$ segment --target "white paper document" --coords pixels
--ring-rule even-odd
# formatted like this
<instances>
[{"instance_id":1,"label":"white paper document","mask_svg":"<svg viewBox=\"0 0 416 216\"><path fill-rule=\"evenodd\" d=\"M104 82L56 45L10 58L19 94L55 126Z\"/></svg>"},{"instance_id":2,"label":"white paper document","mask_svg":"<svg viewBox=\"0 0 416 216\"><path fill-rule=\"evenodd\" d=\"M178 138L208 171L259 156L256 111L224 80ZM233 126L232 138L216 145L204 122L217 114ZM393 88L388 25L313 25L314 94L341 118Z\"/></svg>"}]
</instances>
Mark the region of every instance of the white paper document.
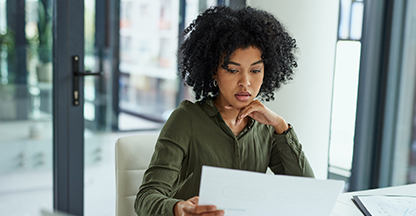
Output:
<instances>
[{"instance_id":1,"label":"white paper document","mask_svg":"<svg viewBox=\"0 0 416 216\"><path fill-rule=\"evenodd\" d=\"M369 215L376 216L416 216L416 196L394 196L372 195L359 195L358 198L361 203L368 213Z\"/></svg>"},{"instance_id":2,"label":"white paper document","mask_svg":"<svg viewBox=\"0 0 416 216\"><path fill-rule=\"evenodd\" d=\"M244 216L248 215L277 216L301 216L305 215L310 216L321 216L330 215L338 196L341 192L344 185L344 181L332 180L319 180L311 178L280 175L270 175L261 173L221 168L207 166L203 166L201 180L199 196L199 205L216 205L218 209L223 209L225 212L225 216Z\"/></svg>"}]
</instances>

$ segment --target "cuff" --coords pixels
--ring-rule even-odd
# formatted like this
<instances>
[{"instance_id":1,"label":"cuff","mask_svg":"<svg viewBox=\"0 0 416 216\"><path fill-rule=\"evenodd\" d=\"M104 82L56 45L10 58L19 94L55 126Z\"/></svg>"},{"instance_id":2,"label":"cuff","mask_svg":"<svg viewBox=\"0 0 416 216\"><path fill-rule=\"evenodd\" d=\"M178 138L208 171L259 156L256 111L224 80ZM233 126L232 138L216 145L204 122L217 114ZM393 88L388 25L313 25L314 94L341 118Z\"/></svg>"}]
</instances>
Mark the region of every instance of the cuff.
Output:
<instances>
[{"instance_id":1,"label":"cuff","mask_svg":"<svg viewBox=\"0 0 416 216\"><path fill-rule=\"evenodd\" d=\"M298 158L299 158L300 155L302 151L302 145L300 144L294 129L292 125L290 125L289 129L284 132L285 133L280 134L276 134L274 135L276 143L278 150L282 152L287 151L293 151Z\"/></svg>"},{"instance_id":2,"label":"cuff","mask_svg":"<svg viewBox=\"0 0 416 216\"><path fill-rule=\"evenodd\" d=\"M164 210L166 214L162 214L165 215L169 215L174 216L174 208L175 204L182 200L171 198L165 201L165 203Z\"/></svg>"}]
</instances>

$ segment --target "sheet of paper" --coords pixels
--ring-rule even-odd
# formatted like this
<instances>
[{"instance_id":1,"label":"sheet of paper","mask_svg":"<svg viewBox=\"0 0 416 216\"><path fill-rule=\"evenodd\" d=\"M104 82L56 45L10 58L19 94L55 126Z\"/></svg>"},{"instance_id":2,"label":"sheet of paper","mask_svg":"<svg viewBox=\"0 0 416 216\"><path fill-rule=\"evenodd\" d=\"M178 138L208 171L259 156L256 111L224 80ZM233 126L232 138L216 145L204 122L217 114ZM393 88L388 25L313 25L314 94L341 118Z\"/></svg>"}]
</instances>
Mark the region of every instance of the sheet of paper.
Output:
<instances>
[{"instance_id":1,"label":"sheet of paper","mask_svg":"<svg viewBox=\"0 0 416 216\"><path fill-rule=\"evenodd\" d=\"M360 195L359 198L369 212L374 216L416 216L416 197L396 196L389 196L371 195L365 196L367 195Z\"/></svg>"},{"instance_id":2,"label":"sheet of paper","mask_svg":"<svg viewBox=\"0 0 416 216\"><path fill-rule=\"evenodd\" d=\"M225 211L225 216L236 216L255 215L272 216L276 215L295 216L303 215L314 216L321 216L330 215L339 194L342 190L344 185L344 181L332 180L317 180L312 178L288 176L284 175L270 175L253 172L204 166L203 165L199 196L199 205L205 205L212 204Z\"/></svg>"}]
</instances>

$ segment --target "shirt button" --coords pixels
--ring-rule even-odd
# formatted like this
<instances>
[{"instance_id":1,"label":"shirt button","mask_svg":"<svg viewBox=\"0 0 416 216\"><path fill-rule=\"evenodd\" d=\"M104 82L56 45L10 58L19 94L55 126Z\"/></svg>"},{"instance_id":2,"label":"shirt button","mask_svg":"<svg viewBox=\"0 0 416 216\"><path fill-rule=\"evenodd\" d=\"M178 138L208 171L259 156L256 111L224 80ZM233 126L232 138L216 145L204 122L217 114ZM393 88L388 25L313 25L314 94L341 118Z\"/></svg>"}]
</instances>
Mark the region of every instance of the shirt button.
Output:
<instances>
[{"instance_id":1,"label":"shirt button","mask_svg":"<svg viewBox=\"0 0 416 216\"><path fill-rule=\"evenodd\" d=\"M289 139L288 141L291 145L293 143L292 139Z\"/></svg>"}]
</instances>

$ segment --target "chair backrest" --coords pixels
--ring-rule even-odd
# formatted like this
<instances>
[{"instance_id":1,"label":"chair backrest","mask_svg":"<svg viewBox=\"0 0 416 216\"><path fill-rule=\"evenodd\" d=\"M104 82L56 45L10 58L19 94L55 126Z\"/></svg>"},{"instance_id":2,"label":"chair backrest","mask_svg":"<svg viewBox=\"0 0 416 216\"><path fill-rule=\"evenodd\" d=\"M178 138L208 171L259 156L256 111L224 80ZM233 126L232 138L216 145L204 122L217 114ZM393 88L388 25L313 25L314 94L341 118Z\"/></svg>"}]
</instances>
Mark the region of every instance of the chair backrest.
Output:
<instances>
[{"instance_id":1,"label":"chair backrest","mask_svg":"<svg viewBox=\"0 0 416 216\"><path fill-rule=\"evenodd\" d=\"M139 135L119 138L116 142L115 149L116 181L116 216L136 216L134 209L134 202L138 189L142 182L143 175L149 164L152 155L154 151L154 147L158 136L157 134L147 134L145 135Z\"/></svg>"}]
</instances>

